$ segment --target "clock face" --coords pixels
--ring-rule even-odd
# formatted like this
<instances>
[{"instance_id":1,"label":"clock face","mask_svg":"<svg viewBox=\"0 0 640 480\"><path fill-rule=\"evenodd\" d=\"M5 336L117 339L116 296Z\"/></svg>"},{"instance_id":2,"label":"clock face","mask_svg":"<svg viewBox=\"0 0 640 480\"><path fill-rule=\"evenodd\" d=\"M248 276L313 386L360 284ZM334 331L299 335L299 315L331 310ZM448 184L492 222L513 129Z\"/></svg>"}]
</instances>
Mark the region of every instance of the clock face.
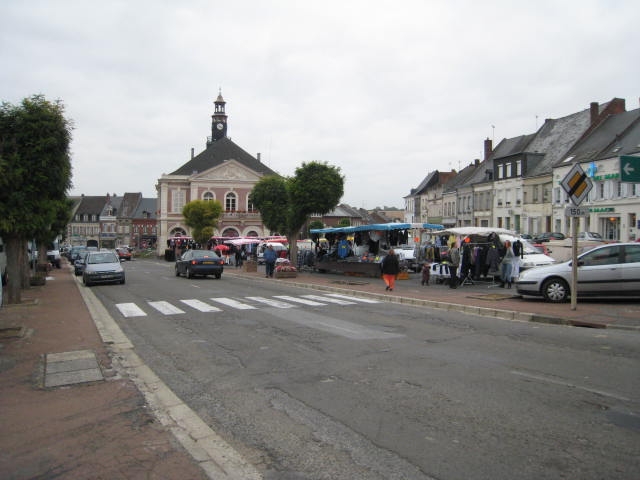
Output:
<instances>
[{"instance_id":1,"label":"clock face","mask_svg":"<svg viewBox=\"0 0 640 480\"><path fill-rule=\"evenodd\" d=\"M221 123L218 123L216 127L217 127L218 130L222 130L224 127L225 126Z\"/></svg>"}]
</instances>

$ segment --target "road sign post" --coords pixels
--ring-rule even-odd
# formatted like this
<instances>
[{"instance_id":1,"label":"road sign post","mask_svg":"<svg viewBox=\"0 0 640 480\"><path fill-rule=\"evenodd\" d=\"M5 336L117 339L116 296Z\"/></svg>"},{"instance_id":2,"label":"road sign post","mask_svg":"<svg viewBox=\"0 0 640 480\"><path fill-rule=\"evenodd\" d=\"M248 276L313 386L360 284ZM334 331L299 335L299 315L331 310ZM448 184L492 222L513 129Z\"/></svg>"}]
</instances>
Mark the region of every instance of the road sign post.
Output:
<instances>
[{"instance_id":1,"label":"road sign post","mask_svg":"<svg viewBox=\"0 0 640 480\"><path fill-rule=\"evenodd\" d=\"M571 292L571 310L576 310L577 300L577 277L578 273L577 264L577 225L579 216L586 216L589 210L578 207L593 187L593 182L576 162L560 184L576 207L568 207L565 213L572 217L571 227L572 245L572 269Z\"/></svg>"},{"instance_id":2,"label":"road sign post","mask_svg":"<svg viewBox=\"0 0 640 480\"><path fill-rule=\"evenodd\" d=\"M620 181L623 182L636 183L640 183L640 156L620 156Z\"/></svg>"}]
</instances>

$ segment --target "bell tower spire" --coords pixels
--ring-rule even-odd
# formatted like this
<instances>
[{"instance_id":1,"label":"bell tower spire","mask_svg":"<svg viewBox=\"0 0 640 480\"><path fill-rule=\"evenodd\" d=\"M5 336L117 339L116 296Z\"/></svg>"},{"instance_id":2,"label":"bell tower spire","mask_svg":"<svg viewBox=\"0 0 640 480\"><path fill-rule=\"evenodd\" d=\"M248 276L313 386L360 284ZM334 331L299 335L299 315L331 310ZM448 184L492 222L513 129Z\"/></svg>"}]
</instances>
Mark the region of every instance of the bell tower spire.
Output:
<instances>
[{"instance_id":1,"label":"bell tower spire","mask_svg":"<svg viewBox=\"0 0 640 480\"><path fill-rule=\"evenodd\" d=\"M226 103L221 94L221 89L220 87L218 96L214 103L214 113L212 116L212 132L211 141L214 142L227 136L227 116L225 112L225 107Z\"/></svg>"}]
</instances>

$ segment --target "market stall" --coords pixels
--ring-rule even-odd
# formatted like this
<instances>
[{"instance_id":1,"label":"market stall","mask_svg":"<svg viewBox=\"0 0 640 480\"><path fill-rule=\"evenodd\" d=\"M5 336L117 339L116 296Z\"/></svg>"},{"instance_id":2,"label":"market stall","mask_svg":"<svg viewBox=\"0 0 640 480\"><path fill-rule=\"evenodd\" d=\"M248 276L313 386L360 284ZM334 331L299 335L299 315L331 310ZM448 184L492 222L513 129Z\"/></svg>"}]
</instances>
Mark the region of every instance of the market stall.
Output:
<instances>
[{"instance_id":1,"label":"market stall","mask_svg":"<svg viewBox=\"0 0 640 480\"><path fill-rule=\"evenodd\" d=\"M313 229L309 232L317 246L316 261L314 267L318 272L333 272L374 277L380 276L380 263L389 250L398 246L410 244L414 237L414 231L419 230L437 231L444 229L442 225L423 223L385 223L356 226ZM320 240L321 235L325 241Z\"/></svg>"}]
</instances>

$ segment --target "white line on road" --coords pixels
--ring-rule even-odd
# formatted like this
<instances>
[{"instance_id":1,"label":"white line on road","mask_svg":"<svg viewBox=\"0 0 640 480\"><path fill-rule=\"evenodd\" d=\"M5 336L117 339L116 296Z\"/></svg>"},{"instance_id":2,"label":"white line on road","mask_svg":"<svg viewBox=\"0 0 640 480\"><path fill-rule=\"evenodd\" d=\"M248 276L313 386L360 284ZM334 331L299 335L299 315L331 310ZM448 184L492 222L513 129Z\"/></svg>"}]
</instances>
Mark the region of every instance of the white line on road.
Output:
<instances>
[{"instance_id":1,"label":"white line on road","mask_svg":"<svg viewBox=\"0 0 640 480\"><path fill-rule=\"evenodd\" d=\"M275 296L275 298L278 298L283 300L292 302L297 303L299 303L311 306L322 306L326 305L326 303L322 303L311 300L310 299L298 298L290 296Z\"/></svg>"},{"instance_id":2,"label":"white line on road","mask_svg":"<svg viewBox=\"0 0 640 480\"><path fill-rule=\"evenodd\" d=\"M185 312L177 307L176 307L168 302L164 301L158 301L156 302L148 302L149 305L161 313L165 315L184 314Z\"/></svg>"},{"instance_id":3,"label":"white line on road","mask_svg":"<svg viewBox=\"0 0 640 480\"><path fill-rule=\"evenodd\" d=\"M252 309L256 309L256 307L246 304L230 298L220 297L222 298L211 298L212 301L217 302L230 307L242 310Z\"/></svg>"},{"instance_id":4,"label":"white line on road","mask_svg":"<svg viewBox=\"0 0 640 480\"><path fill-rule=\"evenodd\" d=\"M134 303L123 303L114 305L121 313L125 317L129 317L146 316L147 314Z\"/></svg>"},{"instance_id":5,"label":"white line on road","mask_svg":"<svg viewBox=\"0 0 640 480\"><path fill-rule=\"evenodd\" d=\"M357 302L370 303L381 303L381 302L377 300L364 298L360 297L353 297L345 295L332 293L328 293L324 296L353 300Z\"/></svg>"},{"instance_id":6,"label":"white line on road","mask_svg":"<svg viewBox=\"0 0 640 480\"><path fill-rule=\"evenodd\" d=\"M222 310L217 307L208 304L202 301L195 299L184 299L180 301L193 308L202 312L218 312Z\"/></svg>"},{"instance_id":7,"label":"white line on road","mask_svg":"<svg viewBox=\"0 0 640 480\"><path fill-rule=\"evenodd\" d=\"M616 399L622 401L629 401L629 398L617 394L582 386L566 381L558 380L546 377L542 375L537 375L515 370L514 369L511 373L519 376L552 384L573 388L602 396Z\"/></svg>"},{"instance_id":8,"label":"white line on road","mask_svg":"<svg viewBox=\"0 0 640 480\"><path fill-rule=\"evenodd\" d=\"M263 297L244 297L250 300L265 304L273 307L280 308L295 308L295 306L289 303Z\"/></svg>"},{"instance_id":9,"label":"white line on road","mask_svg":"<svg viewBox=\"0 0 640 480\"><path fill-rule=\"evenodd\" d=\"M325 302L333 303L341 305L353 305L357 303L353 301L335 298L331 298L327 296L313 295L303 295L302 297L313 300Z\"/></svg>"}]
</instances>

